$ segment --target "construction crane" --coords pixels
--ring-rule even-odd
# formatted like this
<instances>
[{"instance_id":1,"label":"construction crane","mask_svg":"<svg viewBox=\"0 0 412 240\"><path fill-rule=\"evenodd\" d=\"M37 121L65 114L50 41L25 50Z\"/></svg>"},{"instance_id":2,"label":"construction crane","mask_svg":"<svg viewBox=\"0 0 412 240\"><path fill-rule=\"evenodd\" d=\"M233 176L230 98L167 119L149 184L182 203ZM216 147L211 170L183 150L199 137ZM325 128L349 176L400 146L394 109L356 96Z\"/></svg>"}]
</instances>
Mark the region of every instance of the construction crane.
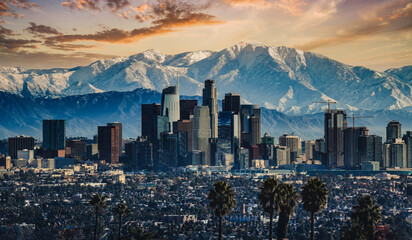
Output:
<instances>
[{"instance_id":1,"label":"construction crane","mask_svg":"<svg viewBox=\"0 0 412 240\"><path fill-rule=\"evenodd\" d=\"M354 148L355 146L354 147L355 134L354 136L355 132L355 119L366 118L374 118L377 116L355 116L353 113L352 116L349 117L352 118L352 140L351 157L351 161L354 161Z\"/></svg>"},{"instance_id":2,"label":"construction crane","mask_svg":"<svg viewBox=\"0 0 412 240\"><path fill-rule=\"evenodd\" d=\"M326 101L316 101L312 103L327 103L328 105L328 112L330 112L330 104L336 104L337 102L336 101L328 100Z\"/></svg>"}]
</instances>

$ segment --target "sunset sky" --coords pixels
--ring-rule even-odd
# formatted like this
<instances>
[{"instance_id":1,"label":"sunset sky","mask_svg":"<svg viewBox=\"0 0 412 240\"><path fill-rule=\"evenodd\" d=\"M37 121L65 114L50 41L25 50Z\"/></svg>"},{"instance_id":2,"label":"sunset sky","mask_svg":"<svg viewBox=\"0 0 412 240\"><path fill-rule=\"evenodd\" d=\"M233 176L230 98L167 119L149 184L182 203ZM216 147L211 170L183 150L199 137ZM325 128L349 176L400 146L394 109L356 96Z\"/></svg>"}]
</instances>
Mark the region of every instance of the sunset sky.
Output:
<instances>
[{"instance_id":1,"label":"sunset sky","mask_svg":"<svg viewBox=\"0 0 412 240\"><path fill-rule=\"evenodd\" d=\"M0 66L15 66L27 68L40 68L71 67L88 64L99 59L120 56L128 56L149 49L154 49L168 54L172 54L196 50L221 50L243 41L254 41L273 46L286 46L319 53L347 64L365 66L376 70L380 70L412 64L412 2L407 0L250 0L199 0L195 1L165 0L0 0Z\"/></svg>"}]
</instances>

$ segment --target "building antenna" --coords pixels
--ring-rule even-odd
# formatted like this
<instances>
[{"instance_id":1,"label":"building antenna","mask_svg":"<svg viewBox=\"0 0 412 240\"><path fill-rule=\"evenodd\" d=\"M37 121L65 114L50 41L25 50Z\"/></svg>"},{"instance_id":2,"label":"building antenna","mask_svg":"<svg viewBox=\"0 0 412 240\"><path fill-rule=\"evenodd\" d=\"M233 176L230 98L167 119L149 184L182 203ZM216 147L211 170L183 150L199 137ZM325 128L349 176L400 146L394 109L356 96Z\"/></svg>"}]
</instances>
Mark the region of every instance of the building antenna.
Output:
<instances>
[{"instance_id":1,"label":"building antenna","mask_svg":"<svg viewBox=\"0 0 412 240\"><path fill-rule=\"evenodd\" d=\"M177 79L177 91L179 91L179 73L180 72L176 71Z\"/></svg>"}]
</instances>

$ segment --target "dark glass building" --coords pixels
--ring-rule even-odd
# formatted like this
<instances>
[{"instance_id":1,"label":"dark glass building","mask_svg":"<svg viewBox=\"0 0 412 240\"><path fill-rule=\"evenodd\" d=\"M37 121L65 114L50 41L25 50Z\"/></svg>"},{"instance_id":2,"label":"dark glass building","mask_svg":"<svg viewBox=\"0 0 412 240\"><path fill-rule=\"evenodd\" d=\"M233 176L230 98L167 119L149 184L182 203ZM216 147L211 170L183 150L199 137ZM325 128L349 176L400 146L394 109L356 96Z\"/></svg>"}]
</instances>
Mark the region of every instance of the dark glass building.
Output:
<instances>
[{"instance_id":1,"label":"dark glass building","mask_svg":"<svg viewBox=\"0 0 412 240\"><path fill-rule=\"evenodd\" d=\"M346 113L344 110L327 110L324 115L324 129L326 149L327 159L325 163L328 167L344 167L344 130L347 126Z\"/></svg>"},{"instance_id":2,"label":"dark glass building","mask_svg":"<svg viewBox=\"0 0 412 240\"><path fill-rule=\"evenodd\" d=\"M401 123L398 121L391 121L387 124L386 131L386 140L387 142L391 142L395 140L393 139L401 138Z\"/></svg>"},{"instance_id":3,"label":"dark glass building","mask_svg":"<svg viewBox=\"0 0 412 240\"><path fill-rule=\"evenodd\" d=\"M119 146L120 132L120 126L118 125L108 125L106 126L99 126L98 129L98 142L99 160L103 160L107 161L111 163L118 163L119 161L120 150Z\"/></svg>"},{"instance_id":4,"label":"dark glass building","mask_svg":"<svg viewBox=\"0 0 412 240\"><path fill-rule=\"evenodd\" d=\"M142 137L148 138L149 141L153 143L157 138L156 133L156 126L157 116L160 116L160 104L152 103L154 104L142 104L141 113L141 129Z\"/></svg>"},{"instance_id":5,"label":"dark glass building","mask_svg":"<svg viewBox=\"0 0 412 240\"><path fill-rule=\"evenodd\" d=\"M43 143L42 148L46 150L64 150L66 146L66 121L64 120L43 120Z\"/></svg>"},{"instance_id":6,"label":"dark glass building","mask_svg":"<svg viewBox=\"0 0 412 240\"><path fill-rule=\"evenodd\" d=\"M190 116L194 114L194 107L198 106L197 105L197 100L180 100L180 120L190 120Z\"/></svg>"},{"instance_id":7,"label":"dark glass building","mask_svg":"<svg viewBox=\"0 0 412 240\"><path fill-rule=\"evenodd\" d=\"M23 149L33 150L34 148L34 139L33 137L21 136L15 136L17 137L12 137L8 138L8 155L11 156L12 159L16 159L18 150L25 150Z\"/></svg>"},{"instance_id":8,"label":"dark glass building","mask_svg":"<svg viewBox=\"0 0 412 240\"><path fill-rule=\"evenodd\" d=\"M223 111L230 111L236 113L234 114L238 114L240 111L240 102L241 104L240 94L232 93L227 93L226 92L225 97L222 102L222 107Z\"/></svg>"}]
</instances>

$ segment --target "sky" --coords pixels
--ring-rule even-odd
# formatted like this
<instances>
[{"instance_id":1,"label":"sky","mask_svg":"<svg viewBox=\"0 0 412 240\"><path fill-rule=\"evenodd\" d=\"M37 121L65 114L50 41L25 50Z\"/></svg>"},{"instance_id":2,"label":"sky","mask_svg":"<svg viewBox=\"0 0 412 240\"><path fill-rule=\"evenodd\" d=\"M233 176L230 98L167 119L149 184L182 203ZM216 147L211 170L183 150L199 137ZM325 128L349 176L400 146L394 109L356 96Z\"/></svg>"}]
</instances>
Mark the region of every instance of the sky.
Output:
<instances>
[{"instance_id":1,"label":"sky","mask_svg":"<svg viewBox=\"0 0 412 240\"><path fill-rule=\"evenodd\" d=\"M182 0L0 0L0 66L7 66L29 68L65 68L86 65L100 59L132 55L149 49L153 49L169 54L200 50L211 50L218 51L244 41L253 41L272 46L285 46L318 53L349 65L362 66L381 71L388 69L412 64L412 2L407 0L198 0L194 1Z\"/></svg>"}]
</instances>

